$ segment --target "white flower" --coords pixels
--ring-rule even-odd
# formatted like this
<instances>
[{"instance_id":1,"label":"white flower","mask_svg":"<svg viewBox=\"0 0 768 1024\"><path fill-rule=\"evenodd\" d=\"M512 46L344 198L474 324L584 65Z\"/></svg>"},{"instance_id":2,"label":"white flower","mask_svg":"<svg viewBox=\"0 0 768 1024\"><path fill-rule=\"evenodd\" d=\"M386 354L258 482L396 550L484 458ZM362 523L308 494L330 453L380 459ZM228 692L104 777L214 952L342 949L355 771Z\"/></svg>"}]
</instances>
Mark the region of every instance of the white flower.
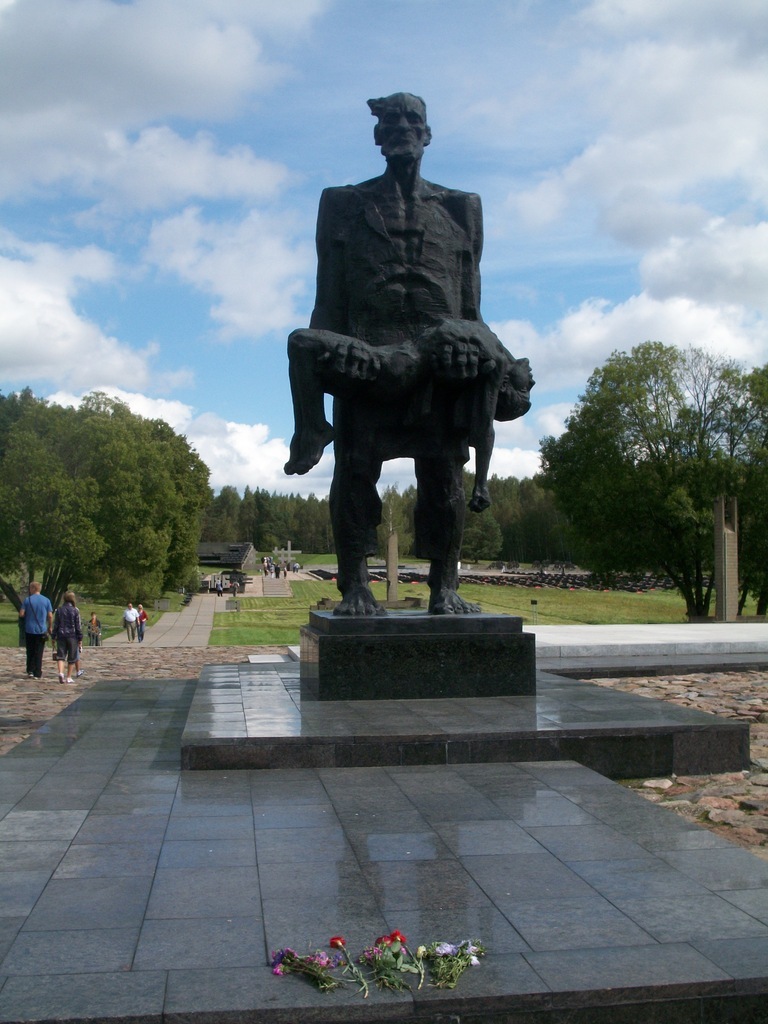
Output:
<instances>
[{"instance_id":1,"label":"white flower","mask_svg":"<svg viewBox=\"0 0 768 1024\"><path fill-rule=\"evenodd\" d=\"M457 954L460 947L444 942L440 942L435 948L435 953L440 956L452 955L452 956Z\"/></svg>"}]
</instances>

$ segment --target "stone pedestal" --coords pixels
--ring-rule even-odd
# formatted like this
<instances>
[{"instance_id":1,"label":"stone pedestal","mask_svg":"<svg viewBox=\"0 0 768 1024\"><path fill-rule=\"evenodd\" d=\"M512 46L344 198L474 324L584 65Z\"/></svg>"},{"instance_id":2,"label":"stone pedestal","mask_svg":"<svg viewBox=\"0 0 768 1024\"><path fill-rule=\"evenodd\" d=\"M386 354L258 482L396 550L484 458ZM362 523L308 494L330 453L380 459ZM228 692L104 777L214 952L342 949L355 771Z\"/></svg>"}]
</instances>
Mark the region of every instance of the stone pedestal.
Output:
<instances>
[{"instance_id":1,"label":"stone pedestal","mask_svg":"<svg viewBox=\"0 0 768 1024\"><path fill-rule=\"evenodd\" d=\"M398 612L379 617L334 617L331 612L312 611L309 624L301 628L301 653L300 672L302 700L372 700L535 695L535 635L523 632L521 617L481 615L436 616L421 612Z\"/></svg>"}]
</instances>

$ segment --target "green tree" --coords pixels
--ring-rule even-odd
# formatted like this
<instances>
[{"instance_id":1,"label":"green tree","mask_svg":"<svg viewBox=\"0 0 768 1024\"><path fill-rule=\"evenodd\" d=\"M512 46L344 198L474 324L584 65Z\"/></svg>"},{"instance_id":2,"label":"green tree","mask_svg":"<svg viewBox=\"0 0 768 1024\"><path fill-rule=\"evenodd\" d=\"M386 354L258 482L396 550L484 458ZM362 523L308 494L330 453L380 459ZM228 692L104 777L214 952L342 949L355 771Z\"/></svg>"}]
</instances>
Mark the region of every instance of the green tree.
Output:
<instances>
[{"instance_id":1,"label":"green tree","mask_svg":"<svg viewBox=\"0 0 768 1024\"><path fill-rule=\"evenodd\" d=\"M498 524L502 535L502 541L500 557L507 561L523 561L520 552L519 531L521 512L520 481L515 477L503 478L493 475L489 480L488 485L491 502L490 510L484 514L491 514ZM465 491L469 481L465 476Z\"/></svg>"},{"instance_id":2,"label":"green tree","mask_svg":"<svg viewBox=\"0 0 768 1024\"><path fill-rule=\"evenodd\" d=\"M556 561L565 562L574 561L570 540L569 522L557 505L554 495L545 487L541 475L520 482L520 514L513 537L516 543L512 555L504 551L504 557L527 563L535 561L548 562Z\"/></svg>"},{"instance_id":3,"label":"green tree","mask_svg":"<svg viewBox=\"0 0 768 1024\"><path fill-rule=\"evenodd\" d=\"M18 609L21 599L12 577L40 580L44 593L57 605L72 578L82 579L95 572L105 551L105 543L94 523L99 509L98 489L93 479L76 476L69 458L73 453L62 440L73 436L74 411L37 403L29 406L8 432L0 475L0 580L0 588Z\"/></svg>"},{"instance_id":4,"label":"green tree","mask_svg":"<svg viewBox=\"0 0 768 1024\"><path fill-rule=\"evenodd\" d=\"M250 488L246 485L241 503L240 504L238 514L238 533L237 540L253 542L256 523L256 506L255 497Z\"/></svg>"},{"instance_id":5,"label":"green tree","mask_svg":"<svg viewBox=\"0 0 768 1024\"><path fill-rule=\"evenodd\" d=\"M313 493L306 498L297 498L294 516L294 534L291 538L292 542L297 548L307 552L325 552L333 550L333 545L328 498L318 499Z\"/></svg>"},{"instance_id":6,"label":"green tree","mask_svg":"<svg viewBox=\"0 0 768 1024\"><path fill-rule=\"evenodd\" d=\"M99 567L115 598L146 600L171 587L186 585L196 564L196 549L200 534L202 513L210 499L207 467L186 441L161 420L149 420L131 413L125 404L98 393L85 397L79 411L80 427L78 450L86 472L97 482L99 490L99 513L95 521L107 546Z\"/></svg>"},{"instance_id":7,"label":"green tree","mask_svg":"<svg viewBox=\"0 0 768 1024\"><path fill-rule=\"evenodd\" d=\"M590 377L586 389L560 438L548 437L541 442L545 479L570 521L583 559L596 570L660 571L669 575L684 597L690 617L708 614L713 584L713 501L720 494L738 494L744 475L744 440L752 421L743 373L735 363L693 348L686 351L649 341L627 353L615 353Z\"/></svg>"},{"instance_id":8,"label":"green tree","mask_svg":"<svg viewBox=\"0 0 768 1024\"><path fill-rule=\"evenodd\" d=\"M502 531L494 517L486 511L482 513L468 513L466 518L462 546L462 560L475 561L491 561L499 557L502 545Z\"/></svg>"},{"instance_id":9,"label":"green tree","mask_svg":"<svg viewBox=\"0 0 768 1024\"><path fill-rule=\"evenodd\" d=\"M161 420L152 420L149 442L153 452L162 451L164 463L173 485L172 501L162 509L170 535L165 560L163 590L184 586L195 588L199 584L197 548L200 539L202 516L210 496L208 467L184 437L176 434L168 424Z\"/></svg>"},{"instance_id":10,"label":"green tree","mask_svg":"<svg viewBox=\"0 0 768 1024\"><path fill-rule=\"evenodd\" d=\"M765 615L768 610L768 366L754 370L744 378L745 393L739 405L740 416L732 433L734 454L742 461L743 471L738 497L739 566L741 579L740 612L750 594L756 599L757 614Z\"/></svg>"},{"instance_id":11,"label":"green tree","mask_svg":"<svg viewBox=\"0 0 768 1024\"><path fill-rule=\"evenodd\" d=\"M186 584L195 566L202 511L209 501L208 470L196 452L165 423L133 415L126 405L98 393L86 396L78 410L51 405L39 400L24 400L24 409L5 433L0 470L0 586L17 607L20 599L13 577L40 580L47 595L57 603L70 583L105 585L115 598L146 600L168 587Z\"/></svg>"},{"instance_id":12,"label":"green tree","mask_svg":"<svg viewBox=\"0 0 768 1024\"><path fill-rule=\"evenodd\" d=\"M382 520L377 530L378 553L381 558L386 558L388 540L390 533L397 532L399 557L402 557L412 553L414 543L413 520L413 488L408 488L402 496L395 486L388 486L382 494Z\"/></svg>"},{"instance_id":13,"label":"green tree","mask_svg":"<svg viewBox=\"0 0 768 1024\"><path fill-rule=\"evenodd\" d=\"M236 543L250 538L241 534L241 509L242 501L236 488L230 485L225 485L218 494L211 501L206 512L202 529L202 540L207 541L226 543Z\"/></svg>"}]
</instances>

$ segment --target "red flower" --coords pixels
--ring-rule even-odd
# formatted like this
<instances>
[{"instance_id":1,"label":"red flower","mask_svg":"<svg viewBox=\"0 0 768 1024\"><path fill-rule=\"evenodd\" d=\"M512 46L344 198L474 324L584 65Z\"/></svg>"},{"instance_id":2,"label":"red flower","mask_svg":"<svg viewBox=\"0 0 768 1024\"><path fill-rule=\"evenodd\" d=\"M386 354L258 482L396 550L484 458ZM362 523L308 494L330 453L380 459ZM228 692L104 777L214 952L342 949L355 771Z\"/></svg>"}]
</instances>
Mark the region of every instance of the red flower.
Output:
<instances>
[{"instance_id":1,"label":"red flower","mask_svg":"<svg viewBox=\"0 0 768 1024\"><path fill-rule=\"evenodd\" d=\"M376 939L374 945L377 946L390 946L393 940L391 936L385 935L380 937Z\"/></svg>"},{"instance_id":2,"label":"red flower","mask_svg":"<svg viewBox=\"0 0 768 1024\"><path fill-rule=\"evenodd\" d=\"M333 948L343 949L346 945L346 940L341 936L334 936L330 938L329 943L330 947Z\"/></svg>"},{"instance_id":3,"label":"red flower","mask_svg":"<svg viewBox=\"0 0 768 1024\"><path fill-rule=\"evenodd\" d=\"M402 945L405 945L407 941L405 936L397 929L390 934L389 938L391 943L398 942Z\"/></svg>"}]
</instances>

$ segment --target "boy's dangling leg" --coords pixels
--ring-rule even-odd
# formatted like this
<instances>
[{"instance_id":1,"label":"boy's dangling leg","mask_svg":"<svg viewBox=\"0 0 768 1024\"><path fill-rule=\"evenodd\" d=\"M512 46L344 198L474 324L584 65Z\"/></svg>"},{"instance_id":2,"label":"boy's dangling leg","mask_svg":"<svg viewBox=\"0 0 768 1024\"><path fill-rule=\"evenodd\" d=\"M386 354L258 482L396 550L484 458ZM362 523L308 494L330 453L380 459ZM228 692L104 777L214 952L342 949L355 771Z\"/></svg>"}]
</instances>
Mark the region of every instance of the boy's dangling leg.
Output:
<instances>
[{"instance_id":1,"label":"boy's dangling leg","mask_svg":"<svg viewBox=\"0 0 768 1024\"><path fill-rule=\"evenodd\" d=\"M306 474L319 462L325 448L333 438L333 428L325 417L323 386L318 375L317 368L324 351L323 345L314 332L306 329L292 332L288 340L289 376L294 413L295 429L290 444L290 457L284 468L286 474Z\"/></svg>"}]
</instances>

